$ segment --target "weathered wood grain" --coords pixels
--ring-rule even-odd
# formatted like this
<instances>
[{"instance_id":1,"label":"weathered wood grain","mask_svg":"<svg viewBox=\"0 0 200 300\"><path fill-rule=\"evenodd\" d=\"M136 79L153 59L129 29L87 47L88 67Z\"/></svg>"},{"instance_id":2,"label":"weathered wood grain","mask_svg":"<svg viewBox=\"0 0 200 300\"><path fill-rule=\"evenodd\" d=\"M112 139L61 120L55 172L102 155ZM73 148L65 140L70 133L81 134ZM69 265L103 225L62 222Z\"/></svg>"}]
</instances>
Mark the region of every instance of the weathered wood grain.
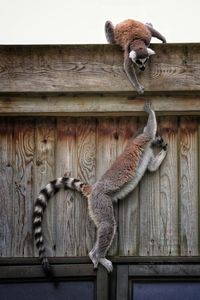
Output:
<instances>
[{"instance_id":1,"label":"weathered wood grain","mask_svg":"<svg viewBox=\"0 0 200 300\"><path fill-rule=\"evenodd\" d=\"M13 150L12 152L13 146L13 125L8 118L2 118L0 121L0 256L5 257L11 256L12 241L13 229L14 229L13 222L13 162L13 156L12 158Z\"/></svg>"},{"instance_id":2,"label":"weathered wood grain","mask_svg":"<svg viewBox=\"0 0 200 300\"><path fill-rule=\"evenodd\" d=\"M178 225L178 165L177 148L178 128L177 119L174 117L162 117L158 122L158 130L161 135L166 141L169 144L167 156L160 168L156 173L147 173L142 180L140 187L140 255L151 255L156 256L167 255L178 255L179 246Z\"/></svg>"},{"instance_id":3,"label":"weathered wood grain","mask_svg":"<svg viewBox=\"0 0 200 300\"><path fill-rule=\"evenodd\" d=\"M14 188L13 199L13 221L14 225L12 235L12 256L33 256L32 224L32 218L33 196L33 171L34 149L34 126L35 128L34 120L30 119L24 119L20 118L15 120L14 128L13 149L14 171L13 190Z\"/></svg>"},{"instance_id":4,"label":"weathered wood grain","mask_svg":"<svg viewBox=\"0 0 200 300\"><path fill-rule=\"evenodd\" d=\"M56 217L55 221L56 235L56 256L76 256L79 242L76 238L76 230L75 228L79 226L78 224L79 220L75 220L75 210L77 209L75 205L75 200L77 196L76 192L69 190L65 191L67 192L61 191L59 192L56 198ZM77 120L73 118L58 118L57 133L56 161L56 177L60 177L65 174L71 177L77 177L77 159L76 138L76 134Z\"/></svg>"},{"instance_id":5,"label":"weathered wood grain","mask_svg":"<svg viewBox=\"0 0 200 300\"><path fill-rule=\"evenodd\" d=\"M126 198L119 201L119 222L118 226L119 230L119 255L127 256L128 255L138 255L139 235L139 200L138 193L139 191L137 187L134 191L129 194ZM124 149L127 144L127 142L131 139L138 129L137 118L131 118L121 118L119 121L119 126L118 131L119 137L117 145L117 150L119 156Z\"/></svg>"},{"instance_id":6,"label":"weathered wood grain","mask_svg":"<svg viewBox=\"0 0 200 300\"><path fill-rule=\"evenodd\" d=\"M85 95L83 94L75 96L66 94L56 95L51 95L46 96L20 95L5 95L7 96L0 95L0 116L10 115L11 116L27 115L36 116L77 116L75 117L86 116L136 116L144 114L143 107L146 100L146 96L141 97L130 95L117 94L115 95L107 94L103 95ZM165 95L153 96L148 96L148 100L152 103L157 115L200 115L200 104L199 97L195 96L189 96L184 94L184 96L173 95L169 96Z\"/></svg>"},{"instance_id":7,"label":"weathered wood grain","mask_svg":"<svg viewBox=\"0 0 200 300\"><path fill-rule=\"evenodd\" d=\"M0 92L111 92L130 91L136 94L135 90L128 80L123 69L123 54L119 47L114 45L76 45L48 46L20 46L0 46ZM151 46L158 54L151 58L145 72L138 72L138 78L144 86L147 91L200 91L200 86L199 79L200 65L199 58L200 44L155 44Z\"/></svg>"},{"instance_id":8,"label":"weathered wood grain","mask_svg":"<svg viewBox=\"0 0 200 300\"><path fill-rule=\"evenodd\" d=\"M110 118L99 118L98 120L97 131L97 150L96 154L98 159L97 158L96 165L96 174L97 180L99 179L111 165L116 158L117 156L117 142L118 136L117 127L117 123L116 119ZM118 228L111 247L109 251L109 255L113 255L117 254L118 248ZM116 203L114 212L117 223L118 225L118 206Z\"/></svg>"},{"instance_id":9,"label":"weathered wood grain","mask_svg":"<svg viewBox=\"0 0 200 300\"><path fill-rule=\"evenodd\" d=\"M179 243L178 228L179 224L178 199L178 154L177 144L178 140L178 121L176 117L162 117L161 121L159 125L159 132L163 138L168 144L168 152L166 157L160 168L160 209L159 216L160 220L159 237L159 247L160 255L170 256L169 255L175 256L179 254Z\"/></svg>"},{"instance_id":10,"label":"weathered wood grain","mask_svg":"<svg viewBox=\"0 0 200 300\"><path fill-rule=\"evenodd\" d=\"M77 128L76 132L77 136L77 150L78 178L84 182L95 183L95 168L96 140L96 119L89 120L91 119L79 119L77 123ZM89 251L93 248L95 240L96 233L96 229L93 221L89 218L87 200L83 196L79 194L76 198L75 202L76 208L74 217L76 221L76 229L75 227L76 235L76 239L78 243L77 255L82 256L87 255Z\"/></svg>"},{"instance_id":11,"label":"weathered wood grain","mask_svg":"<svg viewBox=\"0 0 200 300\"><path fill-rule=\"evenodd\" d=\"M159 216L160 208L160 202L159 173L158 171L155 173L146 173L141 181L139 189L140 189L139 195L140 201L140 231L139 254L141 256L146 256L150 255L159 256L160 254L159 244L160 242L160 220Z\"/></svg>"},{"instance_id":12,"label":"weathered wood grain","mask_svg":"<svg viewBox=\"0 0 200 300\"><path fill-rule=\"evenodd\" d=\"M33 203L41 187L45 185L49 180L64 174L92 183L99 179L121 152L137 127L146 123L146 116L138 123L136 117L90 118L58 117L32 118L26 117L10 118L0 117L0 206L1 210L0 227L0 257L27 257L38 256L33 247L32 230L32 215ZM146 174L142 180L137 190L115 205L115 214L118 227L117 233L109 255L113 256L124 255L156 256L199 255L199 249L199 171L199 145L200 121L199 117L190 116L178 118L174 116L163 116L159 118L158 128L161 135L165 138L169 145L168 154L159 171L154 174ZM47 209L44 230L47 240L48 256L86 256L93 245L96 231L94 226L88 217L87 204L84 199L77 193L69 190L65 192L61 191L56 198L52 199Z\"/></svg>"},{"instance_id":13,"label":"weathered wood grain","mask_svg":"<svg viewBox=\"0 0 200 300\"><path fill-rule=\"evenodd\" d=\"M199 238L198 227L199 214L198 209L198 205L199 201L198 196L198 187L199 183L198 172L198 123L196 118L189 117L187 118L182 117L180 124L180 190L180 212L181 226L180 230L181 246L181 255L186 256L193 256L199 254L198 243Z\"/></svg>"},{"instance_id":14,"label":"weathered wood grain","mask_svg":"<svg viewBox=\"0 0 200 300\"><path fill-rule=\"evenodd\" d=\"M54 179L55 175L55 133L56 135L55 126L55 119L51 118L40 118L36 120L35 139L35 157L34 180L34 202L39 192L49 181ZM55 218L54 214L55 208L55 199L50 200L47 209L44 216L44 221L43 225L44 231L44 236L46 241L47 251L48 255L52 256L56 252L54 247L55 243ZM39 251L35 250L36 256L38 256L38 252Z\"/></svg>"},{"instance_id":15,"label":"weathered wood grain","mask_svg":"<svg viewBox=\"0 0 200 300\"><path fill-rule=\"evenodd\" d=\"M147 171L141 181L139 185L139 192L140 214L139 245L139 256L145 256L152 255L156 256L160 255L160 228L161 224L160 213L160 182L159 169L157 172L151 173ZM141 125L145 126L147 119L141 118L140 123ZM158 126L159 129L159 123Z\"/></svg>"}]
</instances>

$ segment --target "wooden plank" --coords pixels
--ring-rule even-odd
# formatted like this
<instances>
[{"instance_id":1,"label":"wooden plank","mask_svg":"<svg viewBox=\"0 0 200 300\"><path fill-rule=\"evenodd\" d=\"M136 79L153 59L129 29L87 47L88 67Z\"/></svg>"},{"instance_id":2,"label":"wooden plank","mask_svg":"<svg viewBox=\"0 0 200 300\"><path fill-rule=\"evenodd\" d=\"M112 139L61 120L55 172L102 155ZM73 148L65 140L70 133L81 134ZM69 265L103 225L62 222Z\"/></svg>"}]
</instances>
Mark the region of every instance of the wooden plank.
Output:
<instances>
[{"instance_id":1,"label":"wooden plank","mask_svg":"<svg viewBox=\"0 0 200 300\"><path fill-rule=\"evenodd\" d=\"M13 187L14 191L13 198L14 202L13 203L14 211L13 219L12 246L11 252L13 256L33 256L32 222L32 217L31 213L33 205L33 171L34 149L34 126L35 128L34 120L28 119L16 118L14 126L13 153L14 167L14 185Z\"/></svg>"},{"instance_id":2,"label":"wooden plank","mask_svg":"<svg viewBox=\"0 0 200 300\"><path fill-rule=\"evenodd\" d=\"M116 299L119 300L127 300L128 298L128 284L129 266L127 265L121 265L117 266L117 290Z\"/></svg>"},{"instance_id":3,"label":"wooden plank","mask_svg":"<svg viewBox=\"0 0 200 300\"><path fill-rule=\"evenodd\" d=\"M16 279L20 280L21 279L26 279L31 278L29 279L38 278L45 278L46 280L46 275L42 269L41 265L37 265L33 266L0 266L0 280L5 279L14 279L16 282ZM86 276L88 280L88 277L95 278L96 274L96 273L93 269L93 268L92 264L70 264L66 265L62 264L64 265L54 265L55 277L72 277L77 278Z\"/></svg>"},{"instance_id":4,"label":"wooden plank","mask_svg":"<svg viewBox=\"0 0 200 300\"><path fill-rule=\"evenodd\" d=\"M108 300L109 298L108 291L109 293L108 271L107 273L107 271L103 266L99 265L97 273L97 281L96 286L97 290L96 295L97 293L97 300Z\"/></svg>"},{"instance_id":5,"label":"wooden plank","mask_svg":"<svg viewBox=\"0 0 200 300\"><path fill-rule=\"evenodd\" d=\"M171 255L173 256L178 255L179 248L178 225L179 220L178 215L178 154L177 144L178 140L178 123L176 117L162 117L161 121L159 125L159 132L163 138L168 144L168 152L166 157L160 168L160 212L159 216L160 220L159 245L160 251L160 255Z\"/></svg>"},{"instance_id":6,"label":"wooden plank","mask_svg":"<svg viewBox=\"0 0 200 300\"><path fill-rule=\"evenodd\" d=\"M47 116L102 116L100 115L109 116L136 116L144 114L143 109L144 103L146 99L145 94L142 98L137 96L120 94L113 95L108 94L102 95L97 94L93 95L77 95L76 97L72 95L56 95L40 96L24 95L6 96L0 95L0 115L8 115L17 116L22 115ZM183 114L192 115L200 115L200 105L199 96L187 96L185 93L184 96L177 95L165 96L148 96L148 100L151 101L154 108L158 115L185 115Z\"/></svg>"},{"instance_id":7,"label":"wooden plank","mask_svg":"<svg viewBox=\"0 0 200 300\"><path fill-rule=\"evenodd\" d=\"M59 192L56 198L56 240L56 256L77 256L77 250L79 246L79 242L76 238L76 231L75 227L78 226L78 220L75 220L75 214L76 206L75 200L77 195L74 191L68 190L66 192L62 191ZM76 136L76 129L77 123L76 119L72 118L58 118L57 133L56 165L56 177L60 177L65 174L72 177L77 177L77 159Z\"/></svg>"},{"instance_id":8,"label":"wooden plank","mask_svg":"<svg viewBox=\"0 0 200 300\"><path fill-rule=\"evenodd\" d=\"M39 45L27 46L14 46L0 46L0 88L1 92L90 92L111 92L130 91L136 94L135 90L128 80L123 69L123 54L119 47L114 45L65 45L59 46L55 45L37 46ZM147 91L200 91L199 77L200 65L199 60L200 44L155 44L151 46L158 54L151 58L145 72L138 72L138 78L144 86Z\"/></svg>"},{"instance_id":9,"label":"wooden plank","mask_svg":"<svg viewBox=\"0 0 200 300\"><path fill-rule=\"evenodd\" d=\"M95 176L96 148L96 120L94 119L82 118L77 121L77 128L76 132L77 136L77 154L78 174L78 178L85 182L93 184L95 181ZM76 222L76 238L79 242L79 246L76 254L81 256L86 255L93 248L95 240L96 234L96 228L93 222L90 218L88 212L88 207L87 200L81 195L77 195L76 202L75 218Z\"/></svg>"},{"instance_id":10,"label":"wooden plank","mask_svg":"<svg viewBox=\"0 0 200 300\"><path fill-rule=\"evenodd\" d=\"M138 196L139 190L137 187L134 191L129 194L126 198L119 201L119 222L118 226L119 230L119 255L138 255L139 233L139 202L138 204L139 198ZM119 123L119 127L118 131L119 137L118 141L117 146L118 155L121 154L127 143L131 139L138 129L137 118L121 118Z\"/></svg>"},{"instance_id":11,"label":"wooden plank","mask_svg":"<svg viewBox=\"0 0 200 300\"><path fill-rule=\"evenodd\" d=\"M183 264L181 265L194 264L199 265L199 256L190 257L192 256L161 256L157 257L151 256L140 256L142 257L136 256L114 256L116 257L111 257L111 261L115 264L122 265L134 264L135 265L148 264L152 265L153 264ZM5 258L0 257L0 266L16 266L20 265L23 266L27 266L37 265L41 266L39 258L27 257L3 257ZM50 257L49 260L52 265L73 264L80 264L83 266L86 264L93 266L88 256L86 257ZM115 273L116 269L114 265L114 269L111 277L115 277Z\"/></svg>"},{"instance_id":12,"label":"wooden plank","mask_svg":"<svg viewBox=\"0 0 200 300\"><path fill-rule=\"evenodd\" d=\"M51 118L40 118L36 120L35 141L35 158L34 181L34 198L36 199L39 192L49 181L54 179L55 175L55 123L55 119ZM49 202L47 209L45 213L43 226L44 230L44 236L46 241L46 245L47 253L51 256L55 254L55 229L54 210L55 202L53 198ZM38 252L36 249L36 256L38 256Z\"/></svg>"},{"instance_id":13,"label":"wooden plank","mask_svg":"<svg viewBox=\"0 0 200 300\"><path fill-rule=\"evenodd\" d=\"M12 157L13 139L13 125L8 118L6 119L0 119L0 256L4 257L11 256L11 246L13 231L13 187L13 161Z\"/></svg>"},{"instance_id":14,"label":"wooden plank","mask_svg":"<svg viewBox=\"0 0 200 300\"><path fill-rule=\"evenodd\" d=\"M169 149L168 154L160 169L155 173L146 173L140 184L140 255L152 255L156 256L167 255L178 255L179 246L178 231L178 192L177 171L178 167L177 162L177 122L176 118L171 118L163 117L159 122L158 118L158 130L160 133L169 144Z\"/></svg>"},{"instance_id":15,"label":"wooden plank","mask_svg":"<svg viewBox=\"0 0 200 300\"><path fill-rule=\"evenodd\" d=\"M118 137L117 128L117 123L116 119L108 118L99 118L98 120L97 131L97 151L96 155L97 159L96 164L96 172L97 180L101 178L101 177L105 172L111 165L116 158L117 156L117 141ZM109 255L116 255L118 251L118 228L111 247L109 251ZM116 203L115 208L115 218L118 226L118 206Z\"/></svg>"},{"instance_id":16,"label":"wooden plank","mask_svg":"<svg viewBox=\"0 0 200 300\"><path fill-rule=\"evenodd\" d=\"M155 173L146 173L143 178L141 182L139 187L140 193L139 192L140 204L140 231L139 254L141 256L145 256L152 255L156 256L160 255L160 247L159 249L160 238L159 234L160 222L159 214L160 210L160 192L159 185L160 187L159 180L159 173L158 171Z\"/></svg>"},{"instance_id":17,"label":"wooden plank","mask_svg":"<svg viewBox=\"0 0 200 300\"><path fill-rule=\"evenodd\" d=\"M198 187L199 183L198 174L198 124L196 118L188 117L182 117L180 124L180 196L181 204L180 210L181 226L180 230L181 244L181 255L188 256L186 255L193 256L199 254L198 247L198 214Z\"/></svg>"},{"instance_id":18,"label":"wooden plank","mask_svg":"<svg viewBox=\"0 0 200 300\"><path fill-rule=\"evenodd\" d=\"M134 277L141 276L147 277L155 279L156 276L159 280L159 276L162 281L164 279L161 277L167 277L169 281L169 277L173 277L175 278L180 277L184 278L184 277L188 279L190 277L199 277L200 273L200 265L194 264L185 265L176 263L178 264L152 264L148 265L144 264L136 265L131 265L129 268L129 275Z\"/></svg>"},{"instance_id":19,"label":"wooden plank","mask_svg":"<svg viewBox=\"0 0 200 300\"><path fill-rule=\"evenodd\" d=\"M151 173L147 171L141 181L139 185L139 192L140 214L140 229L139 233L140 237L139 246L139 256L145 256L152 255L156 256L160 255L160 248L159 246L160 240L160 184L159 169L157 172ZM140 119L140 127L145 126L147 119Z\"/></svg>"},{"instance_id":20,"label":"wooden plank","mask_svg":"<svg viewBox=\"0 0 200 300\"><path fill-rule=\"evenodd\" d=\"M0 257L0 266L12 265L13 266L22 265L26 266L27 265L41 265L40 259L35 257ZM50 264L53 265L58 264L56 265L67 264L83 264L81 265L87 264L91 264L91 261L88 256L83 256L85 257L49 257ZM191 261L191 257L187 259L190 259Z\"/></svg>"}]
</instances>

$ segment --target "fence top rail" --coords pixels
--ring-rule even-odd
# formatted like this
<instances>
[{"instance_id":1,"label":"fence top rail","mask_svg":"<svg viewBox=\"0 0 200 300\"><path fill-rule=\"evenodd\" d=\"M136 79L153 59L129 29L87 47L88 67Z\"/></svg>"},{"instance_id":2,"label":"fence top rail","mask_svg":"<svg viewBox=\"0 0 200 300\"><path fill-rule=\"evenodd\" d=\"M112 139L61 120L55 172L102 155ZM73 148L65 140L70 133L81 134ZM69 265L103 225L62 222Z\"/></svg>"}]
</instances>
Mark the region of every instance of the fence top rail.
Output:
<instances>
[{"instance_id":1,"label":"fence top rail","mask_svg":"<svg viewBox=\"0 0 200 300\"><path fill-rule=\"evenodd\" d=\"M127 78L123 69L123 54L120 48L115 45L99 45L0 45L0 94L11 93L63 93L78 94L82 93L97 94L101 93L118 94L129 94L136 96L136 92ZM200 43L186 44L151 44L157 55L152 56L145 71L137 73L139 81L145 86L145 95L154 94L174 94L172 93L200 95Z\"/></svg>"}]
</instances>

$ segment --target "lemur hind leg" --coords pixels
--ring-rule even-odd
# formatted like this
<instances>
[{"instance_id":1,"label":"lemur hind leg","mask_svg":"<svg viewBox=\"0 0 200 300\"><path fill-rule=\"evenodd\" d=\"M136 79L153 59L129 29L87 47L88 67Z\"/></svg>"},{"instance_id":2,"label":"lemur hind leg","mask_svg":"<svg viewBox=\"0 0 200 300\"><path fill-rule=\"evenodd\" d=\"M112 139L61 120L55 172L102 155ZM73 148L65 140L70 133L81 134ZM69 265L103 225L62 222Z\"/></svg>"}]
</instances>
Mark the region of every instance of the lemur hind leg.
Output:
<instances>
[{"instance_id":1,"label":"lemur hind leg","mask_svg":"<svg viewBox=\"0 0 200 300\"><path fill-rule=\"evenodd\" d=\"M105 32L106 38L108 42L113 44L114 43L115 43L114 31L114 27L111 21L106 21L105 26Z\"/></svg>"},{"instance_id":2,"label":"lemur hind leg","mask_svg":"<svg viewBox=\"0 0 200 300\"><path fill-rule=\"evenodd\" d=\"M90 216L94 222L97 228L97 235L96 242L92 250L90 251L89 256L93 263L95 268L97 268L99 263L101 264L110 272L112 268L112 263L105 259L106 254L113 240L116 230L116 221L115 221L113 205L111 197L103 190L105 190L104 183L100 182L100 183L94 186L91 196L88 200L88 205Z\"/></svg>"},{"instance_id":3,"label":"lemur hind leg","mask_svg":"<svg viewBox=\"0 0 200 300\"><path fill-rule=\"evenodd\" d=\"M112 266L112 262L105 258L107 252L110 247L114 237L116 230L116 226L115 221L113 224L113 221L109 222L110 221L105 221L100 224L99 224L97 232L97 240L92 250L90 251L89 256L92 261L94 265L94 268L97 268L99 263L103 265L107 270L109 272L111 272L113 268Z\"/></svg>"},{"instance_id":4,"label":"lemur hind leg","mask_svg":"<svg viewBox=\"0 0 200 300\"><path fill-rule=\"evenodd\" d=\"M150 31L152 35L152 37L155 37L162 41L164 43L166 43L166 41L165 37L154 28L153 29L153 25L151 23L147 23L145 24Z\"/></svg>"},{"instance_id":5,"label":"lemur hind leg","mask_svg":"<svg viewBox=\"0 0 200 300\"><path fill-rule=\"evenodd\" d=\"M151 139L155 139L156 134L157 130L157 124L156 117L155 113L151 107L151 103L150 102L146 102L144 106L144 111L148 113L149 115L148 119L147 124L144 129L144 133L146 133Z\"/></svg>"}]
</instances>

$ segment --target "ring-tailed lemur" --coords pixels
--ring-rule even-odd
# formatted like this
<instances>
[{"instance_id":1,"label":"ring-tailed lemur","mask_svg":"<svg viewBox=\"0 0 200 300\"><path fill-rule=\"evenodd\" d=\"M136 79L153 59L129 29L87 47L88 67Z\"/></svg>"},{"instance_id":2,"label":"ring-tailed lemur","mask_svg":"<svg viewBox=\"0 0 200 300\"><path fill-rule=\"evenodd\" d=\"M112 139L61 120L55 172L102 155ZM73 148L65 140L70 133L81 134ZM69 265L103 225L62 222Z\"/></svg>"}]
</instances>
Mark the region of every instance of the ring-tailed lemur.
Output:
<instances>
[{"instance_id":1,"label":"ring-tailed lemur","mask_svg":"<svg viewBox=\"0 0 200 300\"><path fill-rule=\"evenodd\" d=\"M105 24L105 32L108 43L114 43L120 45L124 51L124 69L130 81L133 85L139 94L141 94L144 92L144 88L138 81L132 63L133 61L139 69L143 71L148 60L150 56L156 54L153 50L149 48L149 45L152 37L155 37L166 43L165 37L161 35L158 31L154 29L151 23L144 24L138 21L128 19L118 24L114 27L112 23L108 20Z\"/></svg>"},{"instance_id":2,"label":"ring-tailed lemur","mask_svg":"<svg viewBox=\"0 0 200 300\"><path fill-rule=\"evenodd\" d=\"M93 263L96 269L99 263L103 265L109 272L112 271L112 262L105 258L108 249L111 245L116 229L116 224L113 209L113 201L123 198L135 188L147 169L152 172L157 170L165 157L167 152L167 145L160 136L156 136L157 128L157 123L155 113L147 102L144 109L149 115L147 123L142 133L129 141L124 151L115 161L112 165L105 173L95 184L91 185L74 178L64 177L56 179L47 184L47 186L41 190L36 200L34 208L33 223L34 233L36 244L44 269L48 274L49 264L46 254L44 243L42 227L43 215L46 207L50 198L58 192L62 188L75 190L83 194L88 202L89 215L94 222L97 228L97 237L96 242L92 250L90 251L89 256ZM155 156L153 149L155 145L163 149Z\"/></svg>"}]
</instances>

